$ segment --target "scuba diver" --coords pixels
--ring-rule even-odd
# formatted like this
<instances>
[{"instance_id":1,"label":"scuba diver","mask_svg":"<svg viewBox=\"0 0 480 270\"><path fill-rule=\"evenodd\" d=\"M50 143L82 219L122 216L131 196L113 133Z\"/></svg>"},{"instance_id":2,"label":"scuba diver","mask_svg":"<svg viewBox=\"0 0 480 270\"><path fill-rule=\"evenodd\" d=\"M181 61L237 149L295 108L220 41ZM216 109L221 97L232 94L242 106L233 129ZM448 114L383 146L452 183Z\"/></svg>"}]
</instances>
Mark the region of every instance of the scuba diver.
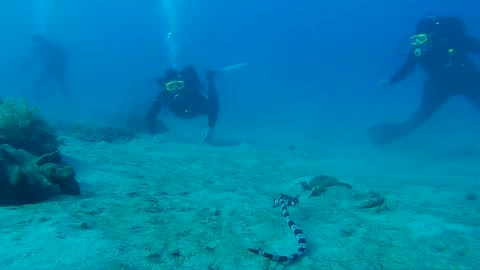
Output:
<instances>
[{"instance_id":1,"label":"scuba diver","mask_svg":"<svg viewBox=\"0 0 480 270\"><path fill-rule=\"evenodd\" d=\"M405 62L395 74L389 79L383 79L377 84L381 87L387 87L402 81L415 70L417 66L423 67L424 73L430 77L424 84L421 105L409 120L402 123L389 123L377 125L369 128L369 135L376 144L387 144L412 133L423 123L427 120L452 96L464 96L480 111L480 73L468 57L468 53L480 53L480 40L472 38L465 33L465 26L463 20L455 16L439 17L430 16L421 20L417 23L414 35L410 37L413 47L410 51Z\"/></svg>"},{"instance_id":2,"label":"scuba diver","mask_svg":"<svg viewBox=\"0 0 480 270\"><path fill-rule=\"evenodd\" d=\"M67 65L67 58L65 49L41 35L38 34L33 36L32 41L34 46L32 58L25 64L29 65L38 61L42 66L41 74L33 84L33 88L34 94L37 99L44 95L42 89L49 81L55 81L61 89L63 96L70 102L70 94L66 83L65 76Z\"/></svg>"},{"instance_id":3,"label":"scuba diver","mask_svg":"<svg viewBox=\"0 0 480 270\"><path fill-rule=\"evenodd\" d=\"M152 135L164 132L168 130L162 121L157 121L157 116L163 107L167 107L174 115L182 119L192 119L199 115L208 115L208 124L202 134L202 142L209 142L216 124L219 108L218 96L214 81L216 76L235 69L248 65L246 62L237 64L218 69L211 70L206 73L207 85L205 92L205 85L200 79L197 72L193 66L185 66L182 70L167 69L163 77L157 80L157 83L163 88L156 98L147 114L146 121L147 127Z\"/></svg>"},{"instance_id":4,"label":"scuba diver","mask_svg":"<svg viewBox=\"0 0 480 270\"><path fill-rule=\"evenodd\" d=\"M187 66L180 70L169 69L165 71L164 77L157 80L157 83L163 87L162 91L157 96L147 115L147 125L152 135L167 131L167 129L161 121L157 123L157 116L163 107L167 107L174 115L182 119L192 119L199 115L208 115L208 124L202 135L202 142L208 142L216 123L219 109L218 96L214 81L215 76L218 74L218 71L213 70L206 72L207 86L207 93L204 92L205 88L196 71L193 66Z\"/></svg>"}]
</instances>

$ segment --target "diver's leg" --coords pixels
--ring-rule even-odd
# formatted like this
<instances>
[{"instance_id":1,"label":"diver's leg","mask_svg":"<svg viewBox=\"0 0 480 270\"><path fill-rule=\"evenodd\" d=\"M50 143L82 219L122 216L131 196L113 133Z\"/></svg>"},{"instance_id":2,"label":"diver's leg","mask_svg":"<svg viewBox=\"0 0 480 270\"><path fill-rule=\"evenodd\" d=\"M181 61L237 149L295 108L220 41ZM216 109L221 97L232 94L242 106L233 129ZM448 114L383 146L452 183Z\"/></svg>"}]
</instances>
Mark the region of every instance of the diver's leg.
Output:
<instances>
[{"instance_id":1,"label":"diver's leg","mask_svg":"<svg viewBox=\"0 0 480 270\"><path fill-rule=\"evenodd\" d=\"M210 103L210 108L216 112L218 112L219 106L218 97L218 93L215 84L215 76L217 75L215 71L210 71L206 73L208 88L207 90L209 103Z\"/></svg>"},{"instance_id":2,"label":"diver's leg","mask_svg":"<svg viewBox=\"0 0 480 270\"><path fill-rule=\"evenodd\" d=\"M71 94L68 86L66 82L65 76L61 75L56 77L56 80L59 86L63 96L66 99L64 100L70 104L71 104Z\"/></svg>"},{"instance_id":3,"label":"diver's leg","mask_svg":"<svg viewBox=\"0 0 480 270\"><path fill-rule=\"evenodd\" d=\"M430 118L454 93L452 89L446 88L439 83L426 82L424 88L423 95L420 107L414 114L411 119L407 122L410 127L412 131L418 128L422 124Z\"/></svg>"},{"instance_id":4,"label":"diver's leg","mask_svg":"<svg viewBox=\"0 0 480 270\"><path fill-rule=\"evenodd\" d=\"M372 127L369 130L370 137L378 144L384 144L392 142L397 139L410 134L413 132L433 115L449 98L452 94L450 89L447 89L438 84L430 82L426 82L424 86L422 101L418 109L408 121L401 123L395 123L383 124Z\"/></svg>"},{"instance_id":5,"label":"diver's leg","mask_svg":"<svg viewBox=\"0 0 480 270\"><path fill-rule=\"evenodd\" d=\"M216 124L218 118L219 106L218 95L214 79L216 75L215 71L210 71L206 73L208 88L208 125L210 128L214 128Z\"/></svg>"},{"instance_id":6,"label":"diver's leg","mask_svg":"<svg viewBox=\"0 0 480 270\"><path fill-rule=\"evenodd\" d=\"M65 101L69 103L71 102L70 91L66 81L66 77L65 73L66 69L65 65L59 65L61 66L52 67L50 71L50 75L57 83L63 97L64 97Z\"/></svg>"},{"instance_id":7,"label":"diver's leg","mask_svg":"<svg viewBox=\"0 0 480 270\"><path fill-rule=\"evenodd\" d=\"M475 107L479 112L480 110L480 76L479 74L479 78L474 81L474 83L472 83L466 91L465 96Z\"/></svg>"},{"instance_id":8,"label":"diver's leg","mask_svg":"<svg viewBox=\"0 0 480 270\"><path fill-rule=\"evenodd\" d=\"M45 93L44 88L47 83L48 83L49 79L49 77L45 75L43 75L41 76L35 80L32 86L32 93L34 100L39 101L43 98L42 97Z\"/></svg>"}]
</instances>

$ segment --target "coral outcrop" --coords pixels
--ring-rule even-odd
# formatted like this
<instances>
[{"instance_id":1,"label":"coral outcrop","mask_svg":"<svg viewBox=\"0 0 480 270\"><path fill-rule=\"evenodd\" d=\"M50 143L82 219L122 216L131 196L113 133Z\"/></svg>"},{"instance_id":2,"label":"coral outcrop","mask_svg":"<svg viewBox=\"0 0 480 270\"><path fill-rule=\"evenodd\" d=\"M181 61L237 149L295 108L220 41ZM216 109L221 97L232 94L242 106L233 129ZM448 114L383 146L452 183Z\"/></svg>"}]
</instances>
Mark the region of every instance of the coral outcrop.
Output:
<instances>
[{"instance_id":1,"label":"coral outcrop","mask_svg":"<svg viewBox=\"0 0 480 270\"><path fill-rule=\"evenodd\" d=\"M74 168L61 164L61 157L58 151L38 157L31 154L26 151L14 148L6 143L0 146L0 204L5 205L32 203L47 199L59 192L70 195L80 195L80 188L78 183L75 178L75 173Z\"/></svg>"},{"instance_id":2,"label":"coral outcrop","mask_svg":"<svg viewBox=\"0 0 480 270\"><path fill-rule=\"evenodd\" d=\"M41 116L38 110L30 106L25 102L21 100L5 100L0 102L0 144L8 144L18 149L22 149L32 154L39 156L58 151L58 149L61 143L56 133Z\"/></svg>"},{"instance_id":3,"label":"coral outcrop","mask_svg":"<svg viewBox=\"0 0 480 270\"><path fill-rule=\"evenodd\" d=\"M22 100L2 100L0 104L0 204L5 205L31 203L37 202L48 198L56 193L75 195L80 195L80 188L75 178L75 172L73 168L62 164L59 149L61 143L56 133L41 116L39 110L30 106Z\"/></svg>"}]
</instances>

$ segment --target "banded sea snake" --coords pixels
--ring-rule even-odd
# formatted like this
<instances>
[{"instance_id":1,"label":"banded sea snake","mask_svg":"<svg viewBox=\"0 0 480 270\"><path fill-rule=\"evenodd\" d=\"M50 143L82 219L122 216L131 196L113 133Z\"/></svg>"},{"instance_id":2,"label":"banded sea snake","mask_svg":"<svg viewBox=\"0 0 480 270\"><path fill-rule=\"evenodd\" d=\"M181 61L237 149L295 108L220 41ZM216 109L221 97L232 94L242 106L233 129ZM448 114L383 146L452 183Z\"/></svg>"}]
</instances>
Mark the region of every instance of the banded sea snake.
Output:
<instances>
[{"instance_id":1,"label":"banded sea snake","mask_svg":"<svg viewBox=\"0 0 480 270\"><path fill-rule=\"evenodd\" d=\"M289 256L280 256L265 252L260 249L255 249L249 248L248 251L259 255L274 261L293 261L299 258L304 252L307 246L305 237L302 231L294 222L290 216L289 211L288 213L287 205L293 206L300 203L297 198L283 194L280 194L274 201L274 205L280 205L285 219L289 227L293 232L297 240L298 247L296 252Z\"/></svg>"}]
</instances>

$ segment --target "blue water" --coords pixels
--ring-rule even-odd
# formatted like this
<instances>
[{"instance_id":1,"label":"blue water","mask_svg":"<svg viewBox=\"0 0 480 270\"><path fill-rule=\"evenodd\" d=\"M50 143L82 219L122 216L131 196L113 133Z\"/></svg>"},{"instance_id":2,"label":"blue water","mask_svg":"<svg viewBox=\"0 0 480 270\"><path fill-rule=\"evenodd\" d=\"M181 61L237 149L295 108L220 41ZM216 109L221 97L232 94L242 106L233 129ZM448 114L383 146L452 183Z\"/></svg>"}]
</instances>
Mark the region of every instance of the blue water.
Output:
<instances>
[{"instance_id":1,"label":"blue water","mask_svg":"<svg viewBox=\"0 0 480 270\"><path fill-rule=\"evenodd\" d=\"M169 45L165 39L167 32L173 29L177 48L175 58L178 66L192 64L202 73L210 68L220 67L239 62L249 62L249 67L218 80L222 110L219 127L236 122L245 130L267 121L271 128L316 136L326 129L344 133L345 129L354 128L361 134L361 129L378 122L407 119L417 107L421 92L421 75L415 74L393 90L376 89L378 79L390 76L404 60L397 52L397 48L403 39L411 33L417 20L428 14L461 16L467 20L472 34L478 34L479 19L474 11L477 4L473 1L399 1L393 2L371 1L367 4L352 2L320 3L312 1L295 4L289 1L235 1L192 1L168 0L168 10L161 10L166 6L157 0L137 2L127 1L32 1L4 1L1 5L2 40L0 55L2 59L0 84L3 96L31 98L31 71L22 69L20 63L29 56L31 48L30 38L33 33L41 31L67 48L70 54L69 83L76 101L76 108L58 106L58 100L48 96L39 105L51 118L87 119L99 114L146 109L158 91L155 86L145 87L150 80L161 74L172 63ZM465 132L466 128L477 121L477 117L465 101L454 99L432 121L432 127L446 132L445 123ZM175 17L174 28L168 19Z\"/></svg>"},{"instance_id":2,"label":"blue water","mask_svg":"<svg viewBox=\"0 0 480 270\"><path fill-rule=\"evenodd\" d=\"M218 126L226 125L245 130L267 123L271 129L309 136L319 136L325 129L344 134L347 130L355 130L360 137L368 126L378 122L407 119L416 108L420 98L422 76L414 74L399 86L391 90L376 89L376 82L381 78L390 76L404 59L396 53L399 43L412 32L416 21L427 14L446 15L458 15L468 20L471 34L478 34L479 18L474 11L477 4L473 1L400 1L392 2L372 1L366 4L349 1L330 3L304 2L295 4L290 1L228 1L192 1L168 0L168 11L159 0L151 0L140 3L129 1L31 1L3 1L1 10L2 40L0 55L2 59L0 83L2 96L22 97L41 107L48 116L54 119L78 120L91 119L94 115L146 110L159 89L147 82L161 74L172 63L171 48L165 39L170 29L174 31L176 48L175 61L178 66L192 64L202 73L211 68L220 67L240 62L248 62L249 66L218 80L222 110ZM70 55L68 78L76 104L75 108L58 106L60 101L47 94L41 103L31 99L31 83L34 77L31 70L22 69L21 64L30 55L32 34L43 30L47 35L67 48ZM461 134L477 132L470 127L477 121L477 114L461 99L454 99L431 120L431 128L444 134L450 130L461 130ZM445 124L454 127L446 130ZM49 95L56 95L53 89Z\"/></svg>"}]
</instances>

